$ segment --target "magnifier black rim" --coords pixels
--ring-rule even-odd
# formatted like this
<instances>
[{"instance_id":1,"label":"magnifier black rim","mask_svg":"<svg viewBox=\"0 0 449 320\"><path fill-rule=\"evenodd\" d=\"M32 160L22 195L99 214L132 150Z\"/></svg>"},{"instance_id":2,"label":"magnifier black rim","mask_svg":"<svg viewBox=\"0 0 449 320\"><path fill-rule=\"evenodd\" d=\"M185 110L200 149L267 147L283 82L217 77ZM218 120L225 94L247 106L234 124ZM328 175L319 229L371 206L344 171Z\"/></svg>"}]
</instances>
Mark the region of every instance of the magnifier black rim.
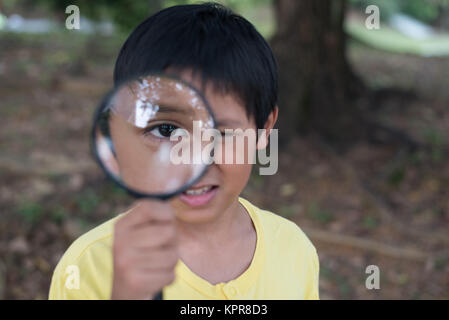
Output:
<instances>
[{"instance_id":1,"label":"magnifier black rim","mask_svg":"<svg viewBox=\"0 0 449 320\"><path fill-rule=\"evenodd\" d=\"M205 97L198 89L188 82L182 79L177 75L169 73L150 73L143 76L140 76L136 78L123 81L108 92L103 98L100 104L96 109L93 120L93 124L91 130L91 149L94 158L108 178L125 190L131 195L137 198L155 198L163 200L166 200L180 194L188 189L202 178L207 171L211 164L207 164L199 175L190 182L172 192L155 194L144 193L130 188L125 184L119 180L107 170L100 158L96 144L97 132L96 134L97 123L102 112L110 100L111 96L117 92L117 90L127 83L134 81L139 78L152 77L158 77L165 78L179 82L193 90L202 100L213 121L213 128L216 128L216 118L209 103Z\"/></svg>"}]
</instances>

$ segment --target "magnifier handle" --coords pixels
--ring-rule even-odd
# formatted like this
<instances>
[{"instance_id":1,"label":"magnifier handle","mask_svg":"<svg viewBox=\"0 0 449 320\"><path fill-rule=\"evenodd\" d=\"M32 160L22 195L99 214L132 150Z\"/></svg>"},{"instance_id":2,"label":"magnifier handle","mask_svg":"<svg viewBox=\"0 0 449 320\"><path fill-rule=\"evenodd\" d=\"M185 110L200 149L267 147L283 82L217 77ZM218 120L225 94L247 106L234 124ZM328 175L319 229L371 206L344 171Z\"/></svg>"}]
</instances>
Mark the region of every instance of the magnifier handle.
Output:
<instances>
[{"instance_id":1,"label":"magnifier handle","mask_svg":"<svg viewBox=\"0 0 449 320\"><path fill-rule=\"evenodd\" d=\"M163 295L161 290L160 292L158 292L155 296L153 300L163 300Z\"/></svg>"}]
</instances>

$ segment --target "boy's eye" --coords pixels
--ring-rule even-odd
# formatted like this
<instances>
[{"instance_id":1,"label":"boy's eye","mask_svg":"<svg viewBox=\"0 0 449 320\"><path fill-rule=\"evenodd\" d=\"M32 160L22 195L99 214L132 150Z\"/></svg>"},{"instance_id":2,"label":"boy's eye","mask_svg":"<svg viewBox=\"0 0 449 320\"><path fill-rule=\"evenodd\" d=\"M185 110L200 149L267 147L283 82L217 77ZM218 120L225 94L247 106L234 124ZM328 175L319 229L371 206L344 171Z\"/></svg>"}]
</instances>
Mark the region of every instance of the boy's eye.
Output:
<instances>
[{"instance_id":1,"label":"boy's eye","mask_svg":"<svg viewBox=\"0 0 449 320\"><path fill-rule=\"evenodd\" d=\"M146 130L145 130L144 134L148 134L149 133L159 138L166 138L170 137L170 136L174 130L178 129L178 127L174 125L170 124L161 124L152 127Z\"/></svg>"}]
</instances>

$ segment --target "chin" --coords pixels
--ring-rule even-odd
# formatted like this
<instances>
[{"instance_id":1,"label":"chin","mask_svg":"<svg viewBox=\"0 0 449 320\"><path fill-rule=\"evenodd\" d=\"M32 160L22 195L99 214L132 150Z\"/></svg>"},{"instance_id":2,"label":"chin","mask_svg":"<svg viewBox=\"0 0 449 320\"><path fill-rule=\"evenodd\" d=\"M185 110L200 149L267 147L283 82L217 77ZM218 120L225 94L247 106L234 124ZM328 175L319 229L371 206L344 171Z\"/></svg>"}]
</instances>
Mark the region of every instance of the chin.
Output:
<instances>
[{"instance_id":1,"label":"chin","mask_svg":"<svg viewBox=\"0 0 449 320\"><path fill-rule=\"evenodd\" d=\"M176 211L176 216L180 221L188 223L201 223L210 221L215 219L219 214L216 209L209 207L207 208L193 208L187 209L183 208Z\"/></svg>"}]
</instances>

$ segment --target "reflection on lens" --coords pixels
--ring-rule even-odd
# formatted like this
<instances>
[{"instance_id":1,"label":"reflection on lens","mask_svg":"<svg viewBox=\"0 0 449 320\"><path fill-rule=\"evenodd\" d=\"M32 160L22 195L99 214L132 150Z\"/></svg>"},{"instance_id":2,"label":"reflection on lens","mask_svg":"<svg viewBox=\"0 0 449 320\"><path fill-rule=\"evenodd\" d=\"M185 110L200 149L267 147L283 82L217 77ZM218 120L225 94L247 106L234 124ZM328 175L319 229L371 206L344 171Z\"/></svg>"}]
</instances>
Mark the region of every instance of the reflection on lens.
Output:
<instances>
[{"instance_id":1,"label":"reflection on lens","mask_svg":"<svg viewBox=\"0 0 449 320\"><path fill-rule=\"evenodd\" d=\"M186 83L164 76L148 76L127 83L117 88L100 111L96 121L95 134L96 138L95 145L98 157L104 169L114 178L133 191L150 195L171 193L175 192L196 180L204 171L208 163L201 161L201 152L204 146L211 141L201 141L201 133L198 137L198 130L203 131L214 127L214 121L206 101L194 88ZM184 162L176 161L181 151Z\"/></svg>"}]
</instances>

